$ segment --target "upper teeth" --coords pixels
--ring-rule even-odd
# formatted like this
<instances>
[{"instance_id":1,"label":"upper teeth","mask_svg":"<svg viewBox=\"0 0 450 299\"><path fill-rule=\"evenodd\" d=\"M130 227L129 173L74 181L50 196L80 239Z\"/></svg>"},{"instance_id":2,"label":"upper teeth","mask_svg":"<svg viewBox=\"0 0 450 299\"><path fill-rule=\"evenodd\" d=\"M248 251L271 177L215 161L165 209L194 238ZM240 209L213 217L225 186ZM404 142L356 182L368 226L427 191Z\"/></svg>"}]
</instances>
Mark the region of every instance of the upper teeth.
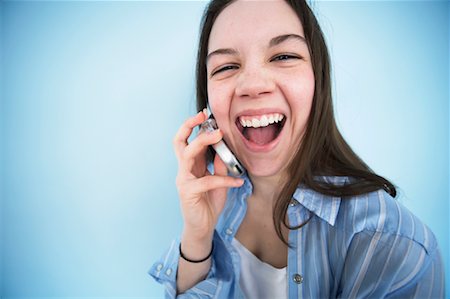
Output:
<instances>
[{"instance_id":1,"label":"upper teeth","mask_svg":"<svg viewBox=\"0 0 450 299\"><path fill-rule=\"evenodd\" d=\"M275 113L274 114L260 115L262 116L252 117L247 117L243 116L239 117L239 121L243 127L254 127L252 128L264 127L268 126L270 124L277 123L283 120L284 116L283 114Z\"/></svg>"}]
</instances>

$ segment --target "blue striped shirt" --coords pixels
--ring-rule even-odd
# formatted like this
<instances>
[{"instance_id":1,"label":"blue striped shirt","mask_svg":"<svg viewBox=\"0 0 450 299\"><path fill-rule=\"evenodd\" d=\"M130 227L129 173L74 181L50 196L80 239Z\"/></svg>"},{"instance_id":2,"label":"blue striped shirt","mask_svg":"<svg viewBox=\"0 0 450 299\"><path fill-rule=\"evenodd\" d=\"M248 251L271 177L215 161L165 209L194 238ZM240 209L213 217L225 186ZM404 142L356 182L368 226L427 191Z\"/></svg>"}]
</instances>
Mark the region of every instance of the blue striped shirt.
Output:
<instances>
[{"instance_id":1,"label":"blue striped shirt","mask_svg":"<svg viewBox=\"0 0 450 299\"><path fill-rule=\"evenodd\" d=\"M432 232L415 216L383 190L349 198L327 196L301 186L296 190L287 212L290 224L294 226L303 223L312 216L309 222L301 228L289 231L289 242L287 274L289 298L444 298L444 280L443 265L437 242ZM252 192L252 185L246 177L245 184L239 188L229 189L227 202L214 232L214 248L211 268L206 278L178 297L180 298L244 298L239 285L240 271L240 258L231 243L246 213L246 201ZM173 241L168 251L151 267L149 274L160 283L164 284L166 298L176 298L176 275L179 256L178 248L179 238ZM348 177L321 177L320 179L338 185L348 183Z\"/></svg>"}]
</instances>

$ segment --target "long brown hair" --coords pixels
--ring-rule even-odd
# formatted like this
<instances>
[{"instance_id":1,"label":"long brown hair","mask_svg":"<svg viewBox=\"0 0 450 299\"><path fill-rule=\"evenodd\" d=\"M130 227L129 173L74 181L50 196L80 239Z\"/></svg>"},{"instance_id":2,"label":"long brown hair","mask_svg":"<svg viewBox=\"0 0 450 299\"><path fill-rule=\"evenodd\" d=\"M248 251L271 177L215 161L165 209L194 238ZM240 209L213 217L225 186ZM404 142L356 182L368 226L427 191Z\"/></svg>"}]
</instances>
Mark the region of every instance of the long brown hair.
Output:
<instances>
[{"instance_id":1,"label":"long brown hair","mask_svg":"<svg viewBox=\"0 0 450 299\"><path fill-rule=\"evenodd\" d=\"M322 31L312 11L304 0L287 0L286 2L291 6L301 21L311 57L315 80L315 88L312 106L306 127L305 133L298 149L288 166L288 171L290 178L283 186L274 205L273 219L277 235L285 244L289 245L282 234L281 224L290 229L300 229L305 223L293 227L286 223L286 213L293 194L300 184L326 195L345 197L358 195L378 190L383 189L393 197L396 197L396 189L393 184L384 178L374 173L354 152L345 140L339 131L335 121L332 102L329 54ZM196 69L197 109L202 110L206 105L208 99L207 88L206 59L210 32L217 17L225 8L236 0L212 0L206 8L202 19ZM317 176L345 176L349 178L348 184L342 185L337 185L321 180L313 179Z\"/></svg>"}]
</instances>

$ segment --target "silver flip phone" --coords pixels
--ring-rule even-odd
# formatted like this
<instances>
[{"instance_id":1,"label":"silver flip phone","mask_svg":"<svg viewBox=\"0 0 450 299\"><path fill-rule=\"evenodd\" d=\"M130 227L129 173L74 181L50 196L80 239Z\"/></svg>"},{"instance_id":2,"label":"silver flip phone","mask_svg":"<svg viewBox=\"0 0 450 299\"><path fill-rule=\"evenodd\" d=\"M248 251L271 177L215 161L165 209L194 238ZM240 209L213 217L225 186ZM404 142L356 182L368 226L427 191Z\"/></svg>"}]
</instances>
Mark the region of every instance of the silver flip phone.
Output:
<instances>
[{"instance_id":1,"label":"silver flip phone","mask_svg":"<svg viewBox=\"0 0 450 299\"><path fill-rule=\"evenodd\" d=\"M242 176L245 172L244 168L235 156L228 147L223 139L217 143L211 146L219 156L226 166L229 172L234 176ZM215 120L212 114L210 114L208 108L208 112L209 116L208 119L201 124L199 133L215 131L218 128Z\"/></svg>"}]
</instances>

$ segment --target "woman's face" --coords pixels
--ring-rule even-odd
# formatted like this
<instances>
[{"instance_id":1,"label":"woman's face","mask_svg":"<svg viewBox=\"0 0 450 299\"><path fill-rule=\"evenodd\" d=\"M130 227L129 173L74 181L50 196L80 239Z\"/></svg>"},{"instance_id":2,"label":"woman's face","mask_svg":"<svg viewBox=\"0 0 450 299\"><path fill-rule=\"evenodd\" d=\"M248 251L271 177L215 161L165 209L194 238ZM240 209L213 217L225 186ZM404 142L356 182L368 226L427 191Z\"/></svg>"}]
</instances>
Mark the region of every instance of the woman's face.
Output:
<instances>
[{"instance_id":1,"label":"woman's face","mask_svg":"<svg viewBox=\"0 0 450 299\"><path fill-rule=\"evenodd\" d=\"M221 12L213 25L208 44L207 77L209 103L219 127L223 131L225 141L243 164L251 176L264 177L282 174L299 146L310 113L314 92L314 76L309 51L305 41L302 25L293 9L284 1L236 1Z\"/></svg>"}]
</instances>

